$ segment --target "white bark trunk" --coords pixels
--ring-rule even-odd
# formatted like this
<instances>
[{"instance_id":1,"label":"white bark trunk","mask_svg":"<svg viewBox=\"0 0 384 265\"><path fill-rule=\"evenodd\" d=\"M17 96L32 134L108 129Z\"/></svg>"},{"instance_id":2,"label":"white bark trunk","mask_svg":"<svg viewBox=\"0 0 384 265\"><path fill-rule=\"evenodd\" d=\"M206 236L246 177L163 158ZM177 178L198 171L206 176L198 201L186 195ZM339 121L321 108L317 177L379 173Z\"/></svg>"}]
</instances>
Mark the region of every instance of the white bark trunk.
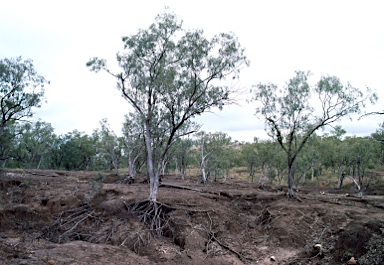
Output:
<instances>
[{"instance_id":1,"label":"white bark trunk","mask_svg":"<svg viewBox=\"0 0 384 265\"><path fill-rule=\"evenodd\" d=\"M208 154L205 157L204 154L204 139L203 137L205 136L202 136L201 154L201 162L200 166L202 173L202 182L205 183L207 182L207 177L205 171L205 159Z\"/></svg>"},{"instance_id":2,"label":"white bark trunk","mask_svg":"<svg viewBox=\"0 0 384 265\"><path fill-rule=\"evenodd\" d=\"M311 182L315 181L314 180L315 172L315 166L313 162L311 164Z\"/></svg>"},{"instance_id":3,"label":"white bark trunk","mask_svg":"<svg viewBox=\"0 0 384 265\"><path fill-rule=\"evenodd\" d=\"M150 186L150 193L149 200L152 202L156 202L157 198L158 189L159 181L159 177L158 173L155 173L154 168L153 154L151 144L152 141L150 132L150 128L149 124L146 124L145 137L145 141L147 152L147 172L149 176Z\"/></svg>"}]
</instances>

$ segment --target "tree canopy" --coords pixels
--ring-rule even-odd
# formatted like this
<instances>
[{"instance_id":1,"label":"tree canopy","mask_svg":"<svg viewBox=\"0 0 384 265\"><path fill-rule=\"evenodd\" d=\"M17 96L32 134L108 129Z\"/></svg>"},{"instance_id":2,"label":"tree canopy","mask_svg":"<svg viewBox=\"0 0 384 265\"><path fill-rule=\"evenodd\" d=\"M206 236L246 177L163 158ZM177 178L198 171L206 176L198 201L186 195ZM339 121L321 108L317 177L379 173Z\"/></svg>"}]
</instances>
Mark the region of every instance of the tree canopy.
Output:
<instances>
[{"instance_id":1,"label":"tree canopy","mask_svg":"<svg viewBox=\"0 0 384 265\"><path fill-rule=\"evenodd\" d=\"M44 85L49 82L42 76L38 74L34 68L32 60L28 59L23 61L21 57L5 59L0 60L0 103L1 107L0 128L0 135L2 134L7 123L21 120L33 116L32 107L40 107L42 102L44 99Z\"/></svg>"},{"instance_id":2,"label":"tree canopy","mask_svg":"<svg viewBox=\"0 0 384 265\"><path fill-rule=\"evenodd\" d=\"M324 76L319 80L317 84L311 87L308 82L310 72L297 71L295 76L288 81L284 87L280 89L274 84L259 84L253 88L254 98L253 100L260 103L260 107L256 108L256 114L261 116L265 121L267 133L276 140L287 155L288 175L288 196L293 195L292 187L293 181L293 166L296 158L312 134L319 129L336 122L344 117L354 113L359 113L369 99L373 104L377 99L377 95L367 88L365 92L348 84L344 86L337 77L331 76ZM314 105L320 107L315 110Z\"/></svg>"},{"instance_id":3,"label":"tree canopy","mask_svg":"<svg viewBox=\"0 0 384 265\"><path fill-rule=\"evenodd\" d=\"M124 45L124 52L117 54L117 62L122 71L116 74L108 70L105 59L93 58L86 64L93 71L105 70L116 78L118 88L124 97L134 109L144 125L144 137L146 145L147 165L148 174L150 178L150 201L156 201L159 174L166 158L167 153L176 139L196 131L196 127L189 123L190 119L214 107L222 108L226 104L232 102L231 94L235 89L223 81L226 77L237 78L241 68L249 63L244 54L244 50L233 33L220 33L208 40L204 35L203 30L184 30L181 22L173 12L166 11L157 16L155 22L146 29L140 29L137 34L122 38Z\"/></svg>"}]
</instances>

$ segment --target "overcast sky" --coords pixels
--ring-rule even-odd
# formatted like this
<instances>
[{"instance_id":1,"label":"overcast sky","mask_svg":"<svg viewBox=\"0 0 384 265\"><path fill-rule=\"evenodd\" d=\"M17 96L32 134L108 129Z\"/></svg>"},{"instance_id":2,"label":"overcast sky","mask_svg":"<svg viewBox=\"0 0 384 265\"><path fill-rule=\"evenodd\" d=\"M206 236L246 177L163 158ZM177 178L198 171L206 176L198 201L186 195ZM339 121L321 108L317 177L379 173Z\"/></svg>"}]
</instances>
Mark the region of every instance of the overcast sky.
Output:
<instances>
[{"instance_id":1,"label":"overcast sky","mask_svg":"<svg viewBox=\"0 0 384 265\"><path fill-rule=\"evenodd\" d=\"M46 102L35 116L52 124L57 134L64 134L75 129L90 134L98 127L100 119L107 118L115 132L119 135L124 114L130 111L129 105L120 95L116 88L114 79L105 73L91 73L85 65L89 58L96 56L107 59L109 66L115 65L115 54L123 48L121 37L136 34L139 28L147 28L166 5L181 18L185 28L202 28L208 37L220 32L235 32L252 65L241 72L238 86L245 89L259 83L275 83L281 86L293 76L295 70L310 70L313 74L310 82L315 83L323 75L336 75L344 83L350 82L354 86L362 88L367 86L377 91L380 97L378 103L367 111L383 111L384 89L384 1L323 1L285 1L222 1L206 0L182 1L178 0L104 1L7 1L3 0L0 9L0 59L19 56L32 59L38 72L52 82L46 89ZM254 137L265 138L264 123L254 116L255 106L240 99L238 106L225 107L223 111L204 114L197 119L205 131L220 131L228 133L233 140L252 141ZM359 121L344 119L341 126L351 135L368 135L377 129L384 116L370 116Z\"/></svg>"}]
</instances>

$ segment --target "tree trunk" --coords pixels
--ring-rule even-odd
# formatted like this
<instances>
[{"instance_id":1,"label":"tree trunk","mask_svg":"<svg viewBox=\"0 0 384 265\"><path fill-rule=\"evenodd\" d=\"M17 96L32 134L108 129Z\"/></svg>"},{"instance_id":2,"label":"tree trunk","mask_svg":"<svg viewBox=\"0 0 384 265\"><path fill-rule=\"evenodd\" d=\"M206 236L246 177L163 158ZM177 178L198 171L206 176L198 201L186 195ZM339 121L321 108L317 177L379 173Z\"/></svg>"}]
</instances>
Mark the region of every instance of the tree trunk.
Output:
<instances>
[{"instance_id":1,"label":"tree trunk","mask_svg":"<svg viewBox=\"0 0 384 265\"><path fill-rule=\"evenodd\" d=\"M272 176L272 171L273 169L271 163L270 165L269 163L267 176L269 180L270 185L271 184L272 184L276 176Z\"/></svg>"},{"instance_id":2,"label":"tree trunk","mask_svg":"<svg viewBox=\"0 0 384 265\"><path fill-rule=\"evenodd\" d=\"M302 179L301 177L302 183L302 185L304 185L306 180L307 170L308 169L304 169Z\"/></svg>"},{"instance_id":3,"label":"tree trunk","mask_svg":"<svg viewBox=\"0 0 384 265\"><path fill-rule=\"evenodd\" d=\"M181 174L182 180L185 180L186 174L186 166L185 159L183 156L181 163Z\"/></svg>"},{"instance_id":4,"label":"tree trunk","mask_svg":"<svg viewBox=\"0 0 384 265\"><path fill-rule=\"evenodd\" d=\"M288 168L288 187L287 194L286 194L288 198L292 198L294 197L293 186L294 182L293 175L293 162L291 163L289 163Z\"/></svg>"},{"instance_id":5,"label":"tree trunk","mask_svg":"<svg viewBox=\"0 0 384 265\"><path fill-rule=\"evenodd\" d=\"M161 165L162 171L161 169L162 172L163 177L165 174L165 170L167 165L169 161L167 159L166 161L162 161L162 167Z\"/></svg>"},{"instance_id":6,"label":"tree trunk","mask_svg":"<svg viewBox=\"0 0 384 265\"><path fill-rule=\"evenodd\" d=\"M214 182L217 182L218 166L219 165L216 165L214 171L213 170L214 176Z\"/></svg>"},{"instance_id":7,"label":"tree trunk","mask_svg":"<svg viewBox=\"0 0 384 265\"><path fill-rule=\"evenodd\" d=\"M278 184L279 187L281 187L282 179L283 181L284 173L285 169L281 170L278 168L277 168Z\"/></svg>"},{"instance_id":8,"label":"tree trunk","mask_svg":"<svg viewBox=\"0 0 384 265\"><path fill-rule=\"evenodd\" d=\"M201 155L202 155L200 167L202 172L202 182L205 184L207 181L207 177L205 171L205 158L206 158L208 154L205 157L204 154L204 140L202 135L202 142L201 151Z\"/></svg>"},{"instance_id":9,"label":"tree trunk","mask_svg":"<svg viewBox=\"0 0 384 265\"><path fill-rule=\"evenodd\" d=\"M315 172L315 166L313 160L311 163L311 182L315 181L314 180Z\"/></svg>"},{"instance_id":10,"label":"tree trunk","mask_svg":"<svg viewBox=\"0 0 384 265\"><path fill-rule=\"evenodd\" d=\"M249 170L251 178L251 182L253 185L254 181L254 174L253 163L251 163L250 167L249 165Z\"/></svg>"},{"instance_id":11,"label":"tree trunk","mask_svg":"<svg viewBox=\"0 0 384 265\"><path fill-rule=\"evenodd\" d=\"M136 163L140 156L141 152L141 151L134 157L136 158L132 158L132 151L129 151L128 156L128 166L129 174L131 177L135 177L137 173L137 170Z\"/></svg>"},{"instance_id":12,"label":"tree trunk","mask_svg":"<svg viewBox=\"0 0 384 265\"><path fill-rule=\"evenodd\" d=\"M136 171L135 166L131 159L129 157L128 162L128 172L129 176L133 177L134 178L136 174Z\"/></svg>"},{"instance_id":13,"label":"tree trunk","mask_svg":"<svg viewBox=\"0 0 384 265\"><path fill-rule=\"evenodd\" d=\"M145 138L145 142L147 153L147 172L149 177L150 187L150 195L149 199L150 201L155 203L157 199L158 188L159 184L159 176L158 172L156 173L155 174L154 166L153 155L151 143L152 142L150 130L150 126L146 123Z\"/></svg>"},{"instance_id":14,"label":"tree trunk","mask_svg":"<svg viewBox=\"0 0 384 265\"><path fill-rule=\"evenodd\" d=\"M363 176L361 168L361 162L358 162L357 165L357 174L359 182L359 183L362 187L363 183Z\"/></svg>"},{"instance_id":15,"label":"tree trunk","mask_svg":"<svg viewBox=\"0 0 384 265\"><path fill-rule=\"evenodd\" d=\"M40 156L40 158L38 164L36 168L39 169L40 169L41 164L43 159L44 153Z\"/></svg>"},{"instance_id":16,"label":"tree trunk","mask_svg":"<svg viewBox=\"0 0 384 265\"><path fill-rule=\"evenodd\" d=\"M201 167L201 175L203 179L203 183L207 183L207 176L205 174L204 165L202 162Z\"/></svg>"},{"instance_id":17,"label":"tree trunk","mask_svg":"<svg viewBox=\"0 0 384 265\"><path fill-rule=\"evenodd\" d=\"M259 183L257 184L263 185L264 185L264 184L266 177L265 169L266 163L264 162L262 162L261 169L261 174L259 179Z\"/></svg>"},{"instance_id":18,"label":"tree trunk","mask_svg":"<svg viewBox=\"0 0 384 265\"><path fill-rule=\"evenodd\" d=\"M119 164L117 160L115 160L114 162L115 172L117 176L118 174Z\"/></svg>"},{"instance_id":19,"label":"tree trunk","mask_svg":"<svg viewBox=\"0 0 384 265\"><path fill-rule=\"evenodd\" d=\"M343 170L339 169L339 175L337 187L339 189L343 188L342 187L343 182L344 178Z\"/></svg>"}]
</instances>

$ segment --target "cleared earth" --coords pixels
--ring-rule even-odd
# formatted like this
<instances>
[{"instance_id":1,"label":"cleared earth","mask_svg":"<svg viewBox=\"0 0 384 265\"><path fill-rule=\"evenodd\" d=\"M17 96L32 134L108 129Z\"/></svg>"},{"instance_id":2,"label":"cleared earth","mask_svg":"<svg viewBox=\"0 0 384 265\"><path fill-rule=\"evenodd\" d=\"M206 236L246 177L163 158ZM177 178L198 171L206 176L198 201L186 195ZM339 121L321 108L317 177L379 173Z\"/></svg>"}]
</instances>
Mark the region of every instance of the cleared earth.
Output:
<instances>
[{"instance_id":1,"label":"cleared earth","mask_svg":"<svg viewBox=\"0 0 384 265\"><path fill-rule=\"evenodd\" d=\"M139 181L127 185L117 176L112 175L102 178L94 172L38 171L4 171L0 171L0 264L203 264L348 264L384 264L384 204L383 187L371 187L373 195L355 196L351 184L341 191L326 187L304 186L297 194L299 200L287 200L283 190L268 186L263 190L247 182L226 181L201 185L197 177L181 181L170 175L163 179L164 185L159 188L159 197L161 216L157 231L150 230L147 225L151 215L143 215L140 209L145 209L150 187ZM351 263L352 256L357 263Z\"/></svg>"}]
</instances>

